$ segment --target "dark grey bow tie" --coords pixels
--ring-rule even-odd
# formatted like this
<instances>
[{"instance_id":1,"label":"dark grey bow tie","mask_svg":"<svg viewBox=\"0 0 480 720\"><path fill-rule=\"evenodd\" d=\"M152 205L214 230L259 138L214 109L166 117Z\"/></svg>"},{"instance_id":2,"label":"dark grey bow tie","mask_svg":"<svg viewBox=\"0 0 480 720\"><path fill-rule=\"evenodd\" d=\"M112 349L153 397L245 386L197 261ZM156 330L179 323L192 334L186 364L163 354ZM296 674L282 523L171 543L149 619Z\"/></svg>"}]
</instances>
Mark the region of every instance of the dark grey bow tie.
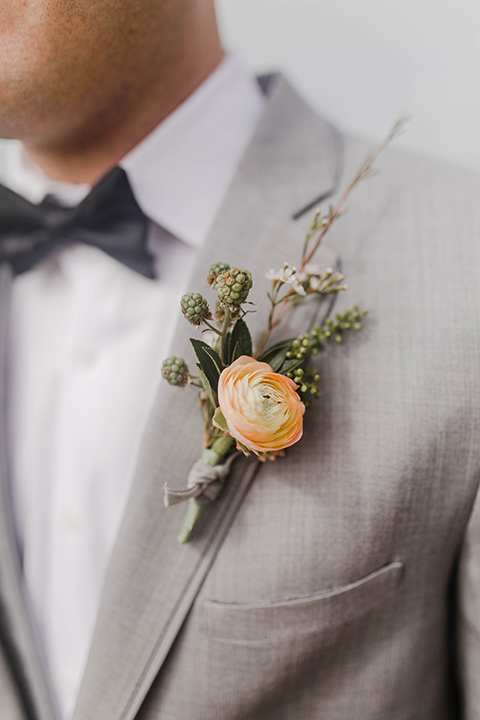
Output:
<instances>
[{"instance_id":1,"label":"dark grey bow tie","mask_svg":"<svg viewBox=\"0 0 480 720\"><path fill-rule=\"evenodd\" d=\"M108 254L149 278L155 277L153 259L146 249L146 240L148 221L136 202L126 175L123 169L116 167L98 183L78 206L72 208L60 206L47 198L37 206L0 184L0 261L11 264L14 274L25 272L54 249L67 243L81 242L98 247Z\"/></svg>"}]
</instances>

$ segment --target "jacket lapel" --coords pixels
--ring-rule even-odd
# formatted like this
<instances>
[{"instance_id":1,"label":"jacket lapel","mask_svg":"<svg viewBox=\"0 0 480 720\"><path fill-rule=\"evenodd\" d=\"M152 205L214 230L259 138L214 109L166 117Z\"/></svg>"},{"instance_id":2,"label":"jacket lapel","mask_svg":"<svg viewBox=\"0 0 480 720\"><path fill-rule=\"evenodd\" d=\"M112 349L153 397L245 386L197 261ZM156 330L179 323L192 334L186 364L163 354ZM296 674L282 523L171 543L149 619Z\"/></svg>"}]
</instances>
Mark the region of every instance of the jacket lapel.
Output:
<instances>
[{"instance_id":1,"label":"jacket lapel","mask_svg":"<svg viewBox=\"0 0 480 720\"><path fill-rule=\"evenodd\" d=\"M254 461L238 461L220 498L208 510L201 530L192 544L179 545L177 538L185 506L164 509L162 487L166 481L173 487L184 487L189 470L202 450L202 428L195 395L189 388L180 391L163 383L159 390L144 437L129 501L109 566L90 654L73 719L130 720L134 718L163 662L246 494L258 466ZM267 109L234 179L205 247L200 255L188 289L203 292L208 266L215 261L223 261L252 270L257 284L250 296L259 309L248 317L254 336L265 323L264 274L271 266L280 266L284 259L298 257L303 232L294 218L302 215L302 210L333 191L337 177L338 137L333 129L310 111L282 78L271 79ZM171 352L192 359L188 338L196 332L180 317Z\"/></svg>"}]
</instances>

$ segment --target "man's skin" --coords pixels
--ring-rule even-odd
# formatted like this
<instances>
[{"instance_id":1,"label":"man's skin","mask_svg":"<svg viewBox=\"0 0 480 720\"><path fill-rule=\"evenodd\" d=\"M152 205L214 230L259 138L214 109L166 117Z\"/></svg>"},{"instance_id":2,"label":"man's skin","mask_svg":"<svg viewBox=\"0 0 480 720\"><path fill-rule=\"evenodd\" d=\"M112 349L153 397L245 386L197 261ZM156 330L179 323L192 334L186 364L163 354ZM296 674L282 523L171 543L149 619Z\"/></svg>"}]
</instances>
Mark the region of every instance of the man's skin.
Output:
<instances>
[{"instance_id":1,"label":"man's skin","mask_svg":"<svg viewBox=\"0 0 480 720\"><path fill-rule=\"evenodd\" d=\"M95 183L193 91L221 61L222 53L216 22L213 0L3 0L0 12L0 137L20 139L32 159L53 179L76 183Z\"/></svg>"}]
</instances>

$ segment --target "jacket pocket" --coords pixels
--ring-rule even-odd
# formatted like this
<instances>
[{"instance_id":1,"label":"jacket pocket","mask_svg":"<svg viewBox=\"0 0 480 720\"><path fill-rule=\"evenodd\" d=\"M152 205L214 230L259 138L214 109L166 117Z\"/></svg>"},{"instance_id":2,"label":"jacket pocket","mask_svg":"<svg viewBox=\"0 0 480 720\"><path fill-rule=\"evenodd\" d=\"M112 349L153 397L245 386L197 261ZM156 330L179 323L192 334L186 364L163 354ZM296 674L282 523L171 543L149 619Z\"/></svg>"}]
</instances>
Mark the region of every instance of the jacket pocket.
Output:
<instances>
[{"instance_id":1,"label":"jacket pocket","mask_svg":"<svg viewBox=\"0 0 480 720\"><path fill-rule=\"evenodd\" d=\"M346 622L365 613L395 594L400 586L405 566L399 561L394 561L351 583L323 590L313 595L266 603L225 603L214 600L203 601L203 627L206 634L221 641L243 643L256 643L281 639L324 630Z\"/></svg>"}]
</instances>

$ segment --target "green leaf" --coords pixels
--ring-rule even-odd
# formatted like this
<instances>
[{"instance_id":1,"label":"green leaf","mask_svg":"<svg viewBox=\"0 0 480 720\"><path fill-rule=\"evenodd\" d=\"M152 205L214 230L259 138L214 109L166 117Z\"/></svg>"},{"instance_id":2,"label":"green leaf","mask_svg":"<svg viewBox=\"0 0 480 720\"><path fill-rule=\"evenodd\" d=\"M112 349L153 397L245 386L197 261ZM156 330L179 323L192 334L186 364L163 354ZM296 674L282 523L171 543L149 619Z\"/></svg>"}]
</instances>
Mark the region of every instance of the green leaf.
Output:
<instances>
[{"instance_id":1,"label":"green leaf","mask_svg":"<svg viewBox=\"0 0 480 720\"><path fill-rule=\"evenodd\" d=\"M204 342L197 339L191 338L190 340L202 370L211 386L212 390L216 393L218 385L218 379L223 368L221 360L216 351Z\"/></svg>"},{"instance_id":2,"label":"green leaf","mask_svg":"<svg viewBox=\"0 0 480 720\"><path fill-rule=\"evenodd\" d=\"M200 362L199 354L206 353L213 361L217 367L219 372L221 372L223 368L223 365L219 355L212 347L203 341L191 337L190 341Z\"/></svg>"},{"instance_id":3,"label":"green leaf","mask_svg":"<svg viewBox=\"0 0 480 720\"><path fill-rule=\"evenodd\" d=\"M285 361L281 366L280 370L275 371L285 375L290 372L301 366L305 362L306 358L304 357L300 359L295 358L287 359Z\"/></svg>"},{"instance_id":4,"label":"green leaf","mask_svg":"<svg viewBox=\"0 0 480 720\"><path fill-rule=\"evenodd\" d=\"M258 359L259 361L268 363L274 372L279 372L282 368L287 359L286 354L290 349L294 338L290 338L279 342L269 348L262 353ZM295 362L299 362L296 359Z\"/></svg>"},{"instance_id":5,"label":"green leaf","mask_svg":"<svg viewBox=\"0 0 480 720\"><path fill-rule=\"evenodd\" d=\"M248 448L237 440L236 442L237 446L242 452L245 456L249 457L251 454L251 453Z\"/></svg>"},{"instance_id":6,"label":"green leaf","mask_svg":"<svg viewBox=\"0 0 480 720\"><path fill-rule=\"evenodd\" d=\"M206 392L214 409L216 407L217 403L216 391L212 387L199 362L196 363L199 372L199 376L205 391Z\"/></svg>"},{"instance_id":7,"label":"green leaf","mask_svg":"<svg viewBox=\"0 0 480 720\"><path fill-rule=\"evenodd\" d=\"M231 332L227 332L225 339L224 359L227 366L231 364L232 360L232 351L231 336Z\"/></svg>"},{"instance_id":8,"label":"green leaf","mask_svg":"<svg viewBox=\"0 0 480 720\"><path fill-rule=\"evenodd\" d=\"M220 408L221 407L217 407L213 416L212 420L213 424L227 434L229 431L228 425L224 416Z\"/></svg>"},{"instance_id":9,"label":"green leaf","mask_svg":"<svg viewBox=\"0 0 480 720\"><path fill-rule=\"evenodd\" d=\"M244 354L251 357L253 353L252 340L250 332L244 320L242 319L238 319L235 324L229 338L229 364Z\"/></svg>"}]
</instances>

